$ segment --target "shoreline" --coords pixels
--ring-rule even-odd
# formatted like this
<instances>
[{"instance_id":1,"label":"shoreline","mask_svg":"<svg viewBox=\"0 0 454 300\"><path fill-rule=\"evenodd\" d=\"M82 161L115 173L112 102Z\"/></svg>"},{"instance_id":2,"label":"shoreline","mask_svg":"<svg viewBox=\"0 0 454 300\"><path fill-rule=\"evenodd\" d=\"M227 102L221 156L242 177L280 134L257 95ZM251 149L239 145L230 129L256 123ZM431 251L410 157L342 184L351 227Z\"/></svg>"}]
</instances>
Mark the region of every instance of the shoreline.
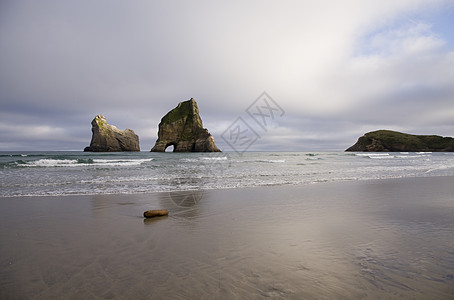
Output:
<instances>
[{"instance_id":1,"label":"shoreline","mask_svg":"<svg viewBox=\"0 0 454 300\"><path fill-rule=\"evenodd\" d=\"M120 195L124 196L133 195L151 195L163 193L176 193L181 192L204 191L222 191L248 189L258 189L270 187L302 187L323 184L336 184L361 182L365 183L367 182L395 180L406 180L432 178L454 178L454 175L432 175L428 176L414 176L373 178L357 179L344 179L329 181L320 181L300 183L268 184L253 186L234 187L214 188L183 189L181 190L157 191L149 191L129 193L100 193L66 194L56 195L52 194L32 195L29 194L25 195L14 195L0 196L0 200L4 198L6 199L11 198L30 198L35 197L39 198L44 197L78 197L89 196L112 195Z\"/></svg>"},{"instance_id":2,"label":"shoreline","mask_svg":"<svg viewBox=\"0 0 454 300\"><path fill-rule=\"evenodd\" d=\"M156 192L148 194L114 194L71 196L8 197L0 199L0 265L0 299L30 298L39 299L58 298L62 299L85 298L188 299L192 298L295 299L343 298L406 299L420 298L445 299L454 296L454 229L453 176L432 176L340 182L326 182L318 184L172 192ZM144 220L143 211L156 208L169 209L169 216Z\"/></svg>"}]
</instances>

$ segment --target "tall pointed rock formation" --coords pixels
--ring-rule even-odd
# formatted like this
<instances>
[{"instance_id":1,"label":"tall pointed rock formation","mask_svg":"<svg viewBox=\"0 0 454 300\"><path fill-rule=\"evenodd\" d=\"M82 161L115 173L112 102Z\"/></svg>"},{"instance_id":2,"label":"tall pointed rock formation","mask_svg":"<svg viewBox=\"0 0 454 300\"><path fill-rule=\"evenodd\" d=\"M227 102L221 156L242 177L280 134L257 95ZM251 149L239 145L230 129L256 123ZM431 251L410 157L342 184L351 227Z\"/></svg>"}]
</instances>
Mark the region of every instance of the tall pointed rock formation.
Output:
<instances>
[{"instance_id":1,"label":"tall pointed rock formation","mask_svg":"<svg viewBox=\"0 0 454 300\"><path fill-rule=\"evenodd\" d=\"M166 114L161 120L159 124L158 138L154 146L151 150L153 152L164 152L167 147L174 146L174 152L220 152L220 151L215 144L213 136L209 133L207 129L203 128L202 121L199 115L199 110L196 101L192 98L189 100L178 103L178 106Z\"/></svg>"}]
</instances>

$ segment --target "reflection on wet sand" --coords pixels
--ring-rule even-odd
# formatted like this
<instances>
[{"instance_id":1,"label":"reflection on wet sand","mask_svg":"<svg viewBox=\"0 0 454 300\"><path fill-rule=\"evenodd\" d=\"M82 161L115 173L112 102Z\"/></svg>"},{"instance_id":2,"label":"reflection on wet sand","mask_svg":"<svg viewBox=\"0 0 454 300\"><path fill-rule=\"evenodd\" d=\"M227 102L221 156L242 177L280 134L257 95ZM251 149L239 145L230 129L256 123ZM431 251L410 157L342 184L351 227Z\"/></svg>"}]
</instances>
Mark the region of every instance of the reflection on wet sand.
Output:
<instances>
[{"instance_id":1,"label":"reflection on wet sand","mask_svg":"<svg viewBox=\"0 0 454 300\"><path fill-rule=\"evenodd\" d=\"M204 198L207 196L208 192L203 190L192 190L188 191L181 191L158 193L159 201L163 207L167 207L171 208L172 216L183 216L190 218L195 218L200 215L201 211L203 208L204 203Z\"/></svg>"},{"instance_id":2,"label":"reflection on wet sand","mask_svg":"<svg viewBox=\"0 0 454 300\"><path fill-rule=\"evenodd\" d=\"M396 180L245 189L198 191L136 195L106 195L94 197L75 197L64 199L48 197L36 200L4 198L0 202L0 264L0 299L26 298L45 299L54 298L203 299L453 299L454 293L454 207L451 196L454 192L451 178L432 178L428 179ZM170 216L144 220L140 216L145 209L168 208ZM26 207L31 216L18 222L18 217Z\"/></svg>"},{"instance_id":3,"label":"reflection on wet sand","mask_svg":"<svg viewBox=\"0 0 454 300\"><path fill-rule=\"evenodd\" d=\"M160 221L165 220L169 217L167 216L157 216L159 217L148 218L144 218L144 220L143 221L145 225L151 225L155 223Z\"/></svg>"}]
</instances>

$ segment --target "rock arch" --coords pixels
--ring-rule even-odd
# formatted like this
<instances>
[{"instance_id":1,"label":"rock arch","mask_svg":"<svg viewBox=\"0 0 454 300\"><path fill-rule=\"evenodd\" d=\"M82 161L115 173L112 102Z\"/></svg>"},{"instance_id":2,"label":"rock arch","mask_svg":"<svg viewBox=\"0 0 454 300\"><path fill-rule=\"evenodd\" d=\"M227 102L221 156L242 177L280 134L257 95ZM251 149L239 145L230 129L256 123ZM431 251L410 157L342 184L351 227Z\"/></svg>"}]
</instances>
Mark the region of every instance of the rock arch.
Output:
<instances>
[{"instance_id":1,"label":"rock arch","mask_svg":"<svg viewBox=\"0 0 454 300\"><path fill-rule=\"evenodd\" d=\"M153 152L165 152L165 149L170 145L174 145L174 152L220 152L220 151L215 144L214 139L207 129L203 128L202 120L199 115L199 111L195 100L192 98L189 100L180 102L177 107L172 110L164 116L159 124L158 138L154 146L151 150Z\"/></svg>"},{"instance_id":2,"label":"rock arch","mask_svg":"<svg viewBox=\"0 0 454 300\"><path fill-rule=\"evenodd\" d=\"M173 152L175 152L176 144L175 142L171 142L167 143L164 149L165 152L169 147L173 147L172 153Z\"/></svg>"}]
</instances>

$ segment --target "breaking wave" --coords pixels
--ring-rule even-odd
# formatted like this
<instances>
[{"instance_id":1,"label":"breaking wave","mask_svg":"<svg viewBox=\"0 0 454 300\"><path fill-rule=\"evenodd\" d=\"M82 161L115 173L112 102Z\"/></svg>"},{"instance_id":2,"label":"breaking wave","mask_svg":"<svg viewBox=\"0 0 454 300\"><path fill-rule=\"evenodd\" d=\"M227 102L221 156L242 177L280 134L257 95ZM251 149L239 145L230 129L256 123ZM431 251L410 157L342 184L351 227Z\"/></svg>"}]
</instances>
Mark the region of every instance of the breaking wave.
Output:
<instances>
[{"instance_id":1,"label":"breaking wave","mask_svg":"<svg viewBox=\"0 0 454 300\"><path fill-rule=\"evenodd\" d=\"M17 165L23 167L75 167L98 166L102 167L121 166L137 166L143 163L148 162L154 160L153 158L143 159L93 159L90 158L86 159L41 159L27 162L21 161L16 162Z\"/></svg>"},{"instance_id":2,"label":"breaking wave","mask_svg":"<svg viewBox=\"0 0 454 300\"><path fill-rule=\"evenodd\" d=\"M247 152L240 154L232 152L212 153L153 153L149 152L125 153L44 152L36 153L19 153L0 153L0 196L43 195L98 194L111 193L144 193L162 191L177 191L191 189L213 189L236 188L271 185L287 185L337 181L426 176L454 176L454 153L401 152L389 153L299 152Z\"/></svg>"}]
</instances>

